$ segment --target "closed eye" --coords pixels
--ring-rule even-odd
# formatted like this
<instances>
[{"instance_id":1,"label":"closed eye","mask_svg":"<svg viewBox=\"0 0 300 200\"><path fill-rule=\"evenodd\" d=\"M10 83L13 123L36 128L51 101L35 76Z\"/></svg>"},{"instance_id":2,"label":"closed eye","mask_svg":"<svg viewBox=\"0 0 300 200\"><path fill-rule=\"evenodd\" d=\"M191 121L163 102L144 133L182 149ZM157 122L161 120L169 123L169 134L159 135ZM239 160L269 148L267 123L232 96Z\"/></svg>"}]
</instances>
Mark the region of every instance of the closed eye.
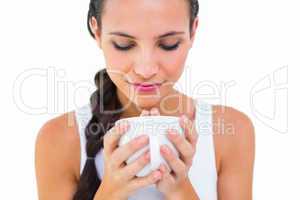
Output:
<instances>
[{"instance_id":1,"label":"closed eye","mask_svg":"<svg viewBox=\"0 0 300 200\"><path fill-rule=\"evenodd\" d=\"M170 46L170 45L159 44L159 47L164 50L166 51L170 51L175 50L179 47L180 41L179 41L175 44ZM136 44L132 44L125 46L121 46L116 43L117 42L112 42L114 46L114 48L116 48L118 50L123 51L127 51L134 47L135 45Z\"/></svg>"},{"instance_id":2,"label":"closed eye","mask_svg":"<svg viewBox=\"0 0 300 200\"><path fill-rule=\"evenodd\" d=\"M130 49L135 45L133 44L126 46L121 46L114 42L113 43L114 46L117 50L126 51Z\"/></svg>"},{"instance_id":3,"label":"closed eye","mask_svg":"<svg viewBox=\"0 0 300 200\"><path fill-rule=\"evenodd\" d=\"M172 45L170 46L161 44L159 45L163 50L170 51L177 49L179 46L180 42L178 42L174 45Z\"/></svg>"}]
</instances>

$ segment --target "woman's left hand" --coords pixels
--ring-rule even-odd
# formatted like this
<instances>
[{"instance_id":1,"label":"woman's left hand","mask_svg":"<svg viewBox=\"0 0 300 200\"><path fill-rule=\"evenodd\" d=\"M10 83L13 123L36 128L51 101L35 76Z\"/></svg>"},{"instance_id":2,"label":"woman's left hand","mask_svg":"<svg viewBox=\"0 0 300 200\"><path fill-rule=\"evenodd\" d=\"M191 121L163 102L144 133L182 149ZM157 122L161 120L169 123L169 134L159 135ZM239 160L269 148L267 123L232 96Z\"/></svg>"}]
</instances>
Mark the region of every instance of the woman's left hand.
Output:
<instances>
[{"instance_id":1,"label":"woman's left hand","mask_svg":"<svg viewBox=\"0 0 300 200\"><path fill-rule=\"evenodd\" d=\"M192 190L185 188L188 186L192 187L189 181L188 173L190 168L192 165L193 158L195 154L198 137L194 123L184 115L180 119L180 125L184 131L184 135L180 135L176 130L168 130L167 136L173 144L179 153L179 157L177 157L169 147L165 145L162 145L160 150L161 154L167 162L171 169L170 169L165 165L163 164L159 167L163 174L162 179L156 183L158 189L164 194L167 199L172 199L172 197L179 194L183 194L185 190L190 192ZM148 114L151 115L160 115L158 109L152 108Z\"/></svg>"}]
</instances>

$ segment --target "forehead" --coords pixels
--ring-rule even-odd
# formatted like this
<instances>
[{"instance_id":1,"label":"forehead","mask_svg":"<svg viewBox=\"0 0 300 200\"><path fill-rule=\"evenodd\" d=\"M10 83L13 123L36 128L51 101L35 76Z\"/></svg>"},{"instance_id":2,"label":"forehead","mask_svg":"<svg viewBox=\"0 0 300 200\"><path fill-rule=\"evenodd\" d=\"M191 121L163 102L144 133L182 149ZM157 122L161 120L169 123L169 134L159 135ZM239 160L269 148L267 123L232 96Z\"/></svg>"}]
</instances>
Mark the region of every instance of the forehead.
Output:
<instances>
[{"instance_id":1,"label":"forehead","mask_svg":"<svg viewBox=\"0 0 300 200\"><path fill-rule=\"evenodd\" d=\"M105 3L104 12L102 15L102 31L106 33L112 31L125 31L129 33L137 35L141 34L151 36L168 31L184 31L188 30L189 26L189 6L186 0L106 0Z\"/></svg>"}]
</instances>

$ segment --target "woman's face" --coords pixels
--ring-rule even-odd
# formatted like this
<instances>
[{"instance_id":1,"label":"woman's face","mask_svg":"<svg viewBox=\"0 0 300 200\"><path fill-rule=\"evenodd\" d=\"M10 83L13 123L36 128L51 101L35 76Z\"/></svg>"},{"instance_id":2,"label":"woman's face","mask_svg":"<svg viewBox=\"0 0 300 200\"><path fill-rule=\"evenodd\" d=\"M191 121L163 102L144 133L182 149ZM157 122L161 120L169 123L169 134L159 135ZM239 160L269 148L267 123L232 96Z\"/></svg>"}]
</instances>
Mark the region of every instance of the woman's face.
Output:
<instances>
[{"instance_id":1,"label":"woman's face","mask_svg":"<svg viewBox=\"0 0 300 200\"><path fill-rule=\"evenodd\" d=\"M194 34L197 27L198 19L194 22L192 34L190 33L189 26L189 4L187 0L118 0L106 0L102 17L102 26L98 27L93 17L91 25L95 34L95 38L99 46L103 51L107 70L110 77L117 87L119 97L131 101L140 108L146 108L156 106L165 98L175 93L173 86L180 77L183 71L188 52L192 45L194 38ZM153 84L157 83L162 84L154 90L146 91L137 90L133 83L138 83Z\"/></svg>"}]
</instances>

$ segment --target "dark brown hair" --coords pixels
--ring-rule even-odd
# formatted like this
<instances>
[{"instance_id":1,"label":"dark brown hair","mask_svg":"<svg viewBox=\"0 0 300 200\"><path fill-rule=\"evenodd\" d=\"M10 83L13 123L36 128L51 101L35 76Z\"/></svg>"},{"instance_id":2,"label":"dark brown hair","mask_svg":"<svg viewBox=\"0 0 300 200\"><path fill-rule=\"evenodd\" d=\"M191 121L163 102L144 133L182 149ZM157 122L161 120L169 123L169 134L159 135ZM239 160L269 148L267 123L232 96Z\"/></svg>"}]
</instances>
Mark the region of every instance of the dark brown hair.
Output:
<instances>
[{"instance_id":1,"label":"dark brown hair","mask_svg":"<svg viewBox=\"0 0 300 200\"><path fill-rule=\"evenodd\" d=\"M90 103L92 112L92 116L85 129L85 134L87 141L85 148L86 148L87 158L94 158L103 147L103 137L105 134L114 124L120 117L121 113L112 111L120 110L122 106L118 98L115 85L110 78L105 68L96 73L94 79L97 89L90 97ZM101 183L97 173L94 159L86 159L85 165L81 174L77 189L72 200L93 200L94 196L98 189ZM95 37L90 26L90 21L92 17L96 17L99 28L101 25L101 16L103 13L104 5L106 0L91 0L90 2L87 20L87 24L89 32L94 39ZM187 0L190 5L190 33L195 17L196 19L199 9L198 0Z\"/></svg>"}]
</instances>

